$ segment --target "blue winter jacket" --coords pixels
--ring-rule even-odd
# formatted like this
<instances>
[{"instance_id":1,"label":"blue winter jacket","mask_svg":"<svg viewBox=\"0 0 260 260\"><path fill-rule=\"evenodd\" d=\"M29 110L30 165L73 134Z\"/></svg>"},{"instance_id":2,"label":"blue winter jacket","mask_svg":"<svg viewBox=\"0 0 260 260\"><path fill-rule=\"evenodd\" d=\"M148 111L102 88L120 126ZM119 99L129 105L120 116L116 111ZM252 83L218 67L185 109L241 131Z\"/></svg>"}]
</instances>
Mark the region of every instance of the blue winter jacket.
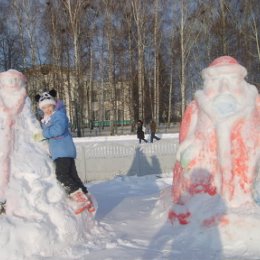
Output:
<instances>
[{"instance_id":1,"label":"blue winter jacket","mask_svg":"<svg viewBox=\"0 0 260 260\"><path fill-rule=\"evenodd\" d=\"M53 160L64 157L75 158L76 158L76 149L70 133L68 127L68 123L69 125L68 119L65 113L61 110L57 110L51 115L50 119L47 123L43 123L42 125L43 131L43 135L47 140L48 138L49 148L50 152Z\"/></svg>"}]
</instances>

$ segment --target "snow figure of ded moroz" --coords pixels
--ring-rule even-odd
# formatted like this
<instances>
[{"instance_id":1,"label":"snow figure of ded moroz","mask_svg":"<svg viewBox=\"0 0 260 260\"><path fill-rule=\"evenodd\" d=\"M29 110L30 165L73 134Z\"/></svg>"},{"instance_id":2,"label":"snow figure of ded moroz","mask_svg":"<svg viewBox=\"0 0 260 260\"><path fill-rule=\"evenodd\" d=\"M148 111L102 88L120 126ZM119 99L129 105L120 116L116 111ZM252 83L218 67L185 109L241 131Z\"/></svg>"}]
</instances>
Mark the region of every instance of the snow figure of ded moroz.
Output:
<instances>
[{"instance_id":1,"label":"snow figure of ded moroz","mask_svg":"<svg viewBox=\"0 0 260 260\"><path fill-rule=\"evenodd\" d=\"M260 100L256 87L246 82L244 78L247 74L247 70L237 62L237 60L229 56L223 56L216 59L206 68L202 72L202 77L204 81L203 90L198 90L195 94L195 98L188 106L185 112L181 125L179 139L179 146L176 157L176 161L173 173L173 181L172 196L173 206L169 213L169 218L171 221L178 220L181 224L185 224L189 223L192 217L192 213L189 209L189 201L195 196L199 194L206 194L210 196L221 196L227 207L237 207L247 203L254 203L253 196L253 185L256 177L259 158L260 124ZM180 207L186 205L185 210L177 211Z\"/></svg>"},{"instance_id":2,"label":"snow figure of ded moroz","mask_svg":"<svg viewBox=\"0 0 260 260\"><path fill-rule=\"evenodd\" d=\"M16 116L21 112L24 105L25 100L26 96L26 92L25 88L26 80L25 76L21 73L15 70L8 70L8 71L0 73L0 144L1 148L0 155L0 202L1 204L5 203L6 197L6 192L8 185L10 173L10 158L14 141L13 129L15 125Z\"/></svg>"}]
</instances>

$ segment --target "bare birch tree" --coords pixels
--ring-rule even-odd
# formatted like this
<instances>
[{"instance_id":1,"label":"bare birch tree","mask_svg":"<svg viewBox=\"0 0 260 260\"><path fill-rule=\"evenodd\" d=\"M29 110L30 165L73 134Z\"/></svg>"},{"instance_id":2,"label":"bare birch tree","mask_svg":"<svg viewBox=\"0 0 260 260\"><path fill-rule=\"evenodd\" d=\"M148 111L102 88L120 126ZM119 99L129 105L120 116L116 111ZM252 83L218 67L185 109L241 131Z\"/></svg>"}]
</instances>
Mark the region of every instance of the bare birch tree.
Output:
<instances>
[{"instance_id":1,"label":"bare birch tree","mask_svg":"<svg viewBox=\"0 0 260 260\"><path fill-rule=\"evenodd\" d=\"M223 54L227 54L227 50L226 33L226 13L225 0L219 0L220 6L221 22L221 38L222 48L222 52Z\"/></svg>"},{"instance_id":2,"label":"bare birch tree","mask_svg":"<svg viewBox=\"0 0 260 260\"><path fill-rule=\"evenodd\" d=\"M130 118L133 122L131 126L131 132L133 132L134 128L135 120L137 120L136 116L137 112L136 113L137 103L134 97L134 93L135 71L134 66L135 68L134 55L134 48L133 29L134 17L131 8L131 3L129 2L125 2L122 9L123 11L124 21L127 38L127 47L125 61L125 72L127 76L126 80L129 85L128 94L128 104L129 108Z\"/></svg>"},{"instance_id":3,"label":"bare birch tree","mask_svg":"<svg viewBox=\"0 0 260 260\"><path fill-rule=\"evenodd\" d=\"M137 29L137 38L138 60L138 115L139 119L144 119L145 113L145 108L144 106L145 102L145 98L144 77L144 40L145 24L145 20L144 18L145 14L144 5L145 1L133 0L131 1L133 14Z\"/></svg>"},{"instance_id":4,"label":"bare birch tree","mask_svg":"<svg viewBox=\"0 0 260 260\"><path fill-rule=\"evenodd\" d=\"M74 93L75 103L76 114L77 128L77 135L81 137L81 117L78 113L81 111L82 107L79 110L78 104L83 104L84 100L82 100L83 94L83 85L81 73L80 47L81 20L83 14L85 10L89 3L89 1L83 0L61 0L65 8L65 13L68 18L68 23L70 27L72 35L73 46L74 52L74 61L76 76L77 86Z\"/></svg>"},{"instance_id":5,"label":"bare birch tree","mask_svg":"<svg viewBox=\"0 0 260 260\"><path fill-rule=\"evenodd\" d=\"M25 45L24 32L23 34L24 29L23 22L23 18L22 9L19 8L18 3L17 1L13 0L11 5L13 8L15 12L17 18L19 31L19 40L21 47L23 63L23 68L27 67L26 66L26 54Z\"/></svg>"},{"instance_id":6,"label":"bare birch tree","mask_svg":"<svg viewBox=\"0 0 260 260\"><path fill-rule=\"evenodd\" d=\"M37 44L37 29L39 26L40 21L39 18L39 13L40 3L38 3L32 0L12 0L12 6L15 11L15 14L17 18L20 37L20 41L22 49L22 55L26 54L25 50L24 41L25 36L24 34L25 32L29 40L29 44L31 52L30 55L30 63L33 67L38 62L40 58L38 55L38 50L39 46ZM23 59L24 65L25 67L26 60L24 55Z\"/></svg>"},{"instance_id":7,"label":"bare birch tree","mask_svg":"<svg viewBox=\"0 0 260 260\"><path fill-rule=\"evenodd\" d=\"M160 112L160 98L159 79L159 50L160 52L159 45L159 25L160 27L159 20L159 0L154 0L154 33L153 31L154 57L153 78L154 101L153 112L152 116L158 125L159 124Z\"/></svg>"},{"instance_id":8,"label":"bare birch tree","mask_svg":"<svg viewBox=\"0 0 260 260\"><path fill-rule=\"evenodd\" d=\"M192 50L196 48L197 41L199 37L202 32L202 27L199 27L200 23L199 19L201 14L198 12L199 8L192 13L188 14L189 8L188 3L184 4L184 1L181 1L180 6L180 18L179 31L180 59L180 81L181 103L181 116L183 116L186 104L186 92L187 90L186 85L188 80L186 71L187 65L190 61L188 60L192 58L191 54Z\"/></svg>"},{"instance_id":9,"label":"bare birch tree","mask_svg":"<svg viewBox=\"0 0 260 260\"><path fill-rule=\"evenodd\" d=\"M181 81L180 79L181 85L181 114L183 117L186 104L186 94L185 75L185 56L184 35L184 14L185 16L184 4L182 0L181 3L181 13L180 32L180 38L181 56L181 70L180 75Z\"/></svg>"},{"instance_id":10,"label":"bare birch tree","mask_svg":"<svg viewBox=\"0 0 260 260\"><path fill-rule=\"evenodd\" d=\"M247 32L245 35L245 36L251 40L254 41L255 48L255 52L254 53L250 52L249 54L254 57L258 57L257 58L260 63L260 38L259 34L260 22L258 17L258 13L256 7L253 3L250 2L249 4L248 2L246 7L250 10L251 17L250 15L250 31L249 36Z\"/></svg>"}]
</instances>

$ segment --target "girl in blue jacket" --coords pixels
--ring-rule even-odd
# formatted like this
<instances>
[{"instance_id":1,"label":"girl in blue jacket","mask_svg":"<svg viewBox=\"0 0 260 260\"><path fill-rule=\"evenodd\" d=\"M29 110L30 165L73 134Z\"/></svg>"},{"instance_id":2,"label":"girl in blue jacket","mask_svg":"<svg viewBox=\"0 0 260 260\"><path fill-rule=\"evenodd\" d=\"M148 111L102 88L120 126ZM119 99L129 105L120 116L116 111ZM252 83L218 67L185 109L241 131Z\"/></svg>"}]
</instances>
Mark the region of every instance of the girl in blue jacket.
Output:
<instances>
[{"instance_id":1,"label":"girl in blue jacket","mask_svg":"<svg viewBox=\"0 0 260 260\"><path fill-rule=\"evenodd\" d=\"M95 211L94 207L89 196L88 195L88 191L80 179L77 172L75 164L76 153L76 149L71 135L69 131L69 123L68 118L66 114L65 109L61 109L55 110L56 102L53 96L51 96L49 92L45 92L39 96L39 108L43 111L44 115L43 119L41 121L43 132L43 136L48 140L49 148L52 159L55 163L56 167L56 176L57 180L61 183L68 195L74 200L79 203L75 211L76 215L80 213L85 209L91 212Z\"/></svg>"}]
</instances>

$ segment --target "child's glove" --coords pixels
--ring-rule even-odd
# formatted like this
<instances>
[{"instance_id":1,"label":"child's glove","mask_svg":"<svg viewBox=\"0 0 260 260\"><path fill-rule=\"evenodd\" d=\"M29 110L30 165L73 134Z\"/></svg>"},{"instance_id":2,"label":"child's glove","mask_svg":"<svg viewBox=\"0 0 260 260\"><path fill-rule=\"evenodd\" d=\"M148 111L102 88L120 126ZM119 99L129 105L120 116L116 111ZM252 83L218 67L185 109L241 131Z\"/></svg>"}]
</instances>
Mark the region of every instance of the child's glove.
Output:
<instances>
[{"instance_id":1,"label":"child's glove","mask_svg":"<svg viewBox=\"0 0 260 260\"><path fill-rule=\"evenodd\" d=\"M33 134L33 139L35 142L39 142L43 140L44 138L41 132L40 132Z\"/></svg>"},{"instance_id":2,"label":"child's glove","mask_svg":"<svg viewBox=\"0 0 260 260\"><path fill-rule=\"evenodd\" d=\"M42 124L47 124L50 120L51 116L50 118L50 115L44 115L44 117L41 121Z\"/></svg>"}]
</instances>

